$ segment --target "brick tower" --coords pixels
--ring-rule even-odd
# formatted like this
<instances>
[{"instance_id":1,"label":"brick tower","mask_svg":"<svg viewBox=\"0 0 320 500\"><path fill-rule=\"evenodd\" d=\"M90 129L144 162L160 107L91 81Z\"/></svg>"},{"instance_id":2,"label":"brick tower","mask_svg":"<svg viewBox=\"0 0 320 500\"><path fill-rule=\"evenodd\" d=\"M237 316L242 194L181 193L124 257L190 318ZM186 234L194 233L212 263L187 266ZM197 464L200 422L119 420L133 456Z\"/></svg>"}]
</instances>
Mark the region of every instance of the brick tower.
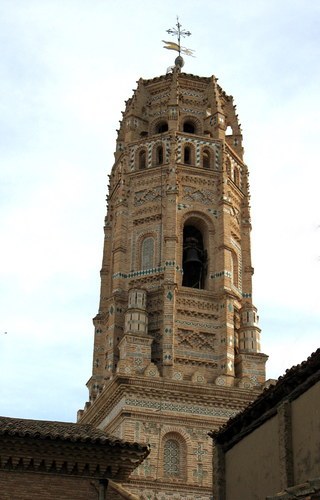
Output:
<instances>
[{"instance_id":1,"label":"brick tower","mask_svg":"<svg viewBox=\"0 0 320 500\"><path fill-rule=\"evenodd\" d=\"M94 320L95 332L92 376L87 383L91 399L79 413L79 422L92 424L118 437L151 445L151 454L132 476L128 487L142 499L209 499L211 492L211 451L208 431L218 427L252 400L264 384L266 355L260 353L260 332L256 308L252 302L252 268L250 250L250 219L248 169L243 160L242 134L232 97L222 90L215 77L201 77L181 72L181 58L177 58L175 66L165 75L149 80L140 79L133 95L127 102L118 134L115 158L110 177L101 278L100 310Z\"/></svg>"}]
</instances>

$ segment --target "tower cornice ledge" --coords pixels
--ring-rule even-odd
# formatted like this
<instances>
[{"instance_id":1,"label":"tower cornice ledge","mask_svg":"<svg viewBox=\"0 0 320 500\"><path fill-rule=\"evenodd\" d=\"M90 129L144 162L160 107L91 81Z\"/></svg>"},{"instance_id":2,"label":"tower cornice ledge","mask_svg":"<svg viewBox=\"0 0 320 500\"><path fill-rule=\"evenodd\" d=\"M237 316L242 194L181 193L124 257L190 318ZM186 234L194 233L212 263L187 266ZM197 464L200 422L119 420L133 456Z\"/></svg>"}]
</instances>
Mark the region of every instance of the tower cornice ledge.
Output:
<instances>
[{"instance_id":1,"label":"tower cornice ledge","mask_svg":"<svg viewBox=\"0 0 320 500\"><path fill-rule=\"evenodd\" d=\"M195 404L203 405L207 407L236 408L239 410L244 407L244 404L249 404L261 392L261 388L257 387L252 387L248 389L236 387L222 387L212 384L198 384L180 381L179 382L161 378L153 379L139 376L127 377L116 375L111 381L107 382L104 388L94 401L88 406L79 419L79 423L90 423L97 426L106 414L107 416L123 397L129 396L131 399L133 396L145 399L151 398L155 401L171 401L182 403L191 402Z\"/></svg>"}]
</instances>

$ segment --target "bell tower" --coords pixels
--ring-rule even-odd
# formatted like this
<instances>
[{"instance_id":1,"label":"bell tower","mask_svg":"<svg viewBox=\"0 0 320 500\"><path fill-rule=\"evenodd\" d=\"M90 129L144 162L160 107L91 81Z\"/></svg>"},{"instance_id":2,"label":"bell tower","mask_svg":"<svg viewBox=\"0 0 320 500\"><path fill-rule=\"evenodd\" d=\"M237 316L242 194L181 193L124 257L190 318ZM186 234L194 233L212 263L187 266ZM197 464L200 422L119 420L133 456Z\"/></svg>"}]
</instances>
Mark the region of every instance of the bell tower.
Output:
<instances>
[{"instance_id":1,"label":"bell tower","mask_svg":"<svg viewBox=\"0 0 320 500\"><path fill-rule=\"evenodd\" d=\"M132 97L127 100L117 139L115 158L110 177L103 255L99 312L93 320L95 329L92 376L88 382L90 400L79 414L80 423L91 423L118 437L151 445L151 454L131 477L130 490L144 499L209 499L211 494L211 446L207 431L217 428L246 405L258 394L265 380L266 355L261 353L257 311L252 301L252 268L250 246L250 203L248 169L243 160L242 134L232 97L227 95L218 84L216 77L200 77L182 72L182 59L180 53L173 68L165 75L148 80L140 79Z\"/></svg>"}]
</instances>

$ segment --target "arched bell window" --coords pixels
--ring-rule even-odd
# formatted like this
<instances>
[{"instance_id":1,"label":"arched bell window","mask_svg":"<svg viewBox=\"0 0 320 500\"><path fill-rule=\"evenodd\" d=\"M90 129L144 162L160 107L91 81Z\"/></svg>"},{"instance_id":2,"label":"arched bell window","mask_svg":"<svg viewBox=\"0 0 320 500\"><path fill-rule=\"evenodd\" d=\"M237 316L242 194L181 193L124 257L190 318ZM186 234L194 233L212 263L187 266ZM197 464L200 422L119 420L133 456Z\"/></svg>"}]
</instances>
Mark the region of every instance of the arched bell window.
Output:
<instances>
[{"instance_id":1,"label":"arched bell window","mask_svg":"<svg viewBox=\"0 0 320 500\"><path fill-rule=\"evenodd\" d=\"M189 120L188 120L184 122L183 127L183 132L189 133L190 134L194 134L195 132L195 126L193 122Z\"/></svg>"},{"instance_id":2,"label":"arched bell window","mask_svg":"<svg viewBox=\"0 0 320 500\"><path fill-rule=\"evenodd\" d=\"M162 165L163 163L163 147L162 145L158 145L156 151L156 164L158 165Z\"/></svg>"},{"instance_id":3,"label":"arched bell window","mask_svg":"<svg viewBox=\"0 0 320 500\"><path fill-rule=\"evenodd\" d=\"M168 131L168 123L165 121L160 121L156 126L156 133L163 133L167 131Z\"/></svg>"},{"instance_id":4,"label":"arched bell window","mask_svg":"<svg viewBox=\"0 0 320 500\"><path fill-rule=\"evenodd\" d=\"M197 228L191 225L185 225L183 233L183 280L182 285L188 287L200 289L204 288L206 265L206 253L204 247L202 234Z\"/></svg>"},{"instance_id":5,"label":"arched bell window","mask_svg":"<svg viewBox=\"0 0 320 500\"><path fill-rule=\"evenodd\" d=\"M142 170L146 168L146 152L145 150L141 150L139 153L139 170Z\"/></svg>"},{"instance_id":6,"label":"arched bell window","mask_svg":"<svg viewBox=\"0 0 320 500\"><path fill-rule=\"evenodd\" d=\"M191 150L190 146L185 146L184 149L184 164L190 165L191 163Z\"/></svg>"},{"instance_id":7,"label":"arched bell window","mask_svg":"<svg viewBox=\"0 0 320 500\"><path fill-rule=\"evenodd\" d=\"M211 164L211 157L210 153L208 149L204 149L203 152L203 168L208 169L210 168Z\"/></svg>"}]
</instances>

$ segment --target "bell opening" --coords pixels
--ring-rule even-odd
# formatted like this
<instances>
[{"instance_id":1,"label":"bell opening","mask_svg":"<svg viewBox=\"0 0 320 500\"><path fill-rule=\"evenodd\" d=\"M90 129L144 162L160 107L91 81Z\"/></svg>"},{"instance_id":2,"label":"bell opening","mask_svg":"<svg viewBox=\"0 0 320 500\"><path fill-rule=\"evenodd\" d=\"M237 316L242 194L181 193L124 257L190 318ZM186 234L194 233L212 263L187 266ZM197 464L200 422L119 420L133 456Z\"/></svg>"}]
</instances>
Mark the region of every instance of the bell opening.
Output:
<instances>
[{"instance_id":1,"label":"bell opening","mask_svg":"<svg viewBox=\"0 0 320 500\"><path fill-rule=\"evenodd\" d=\"M204 265L205 255L202 235L200 231L193 226L185 226L183 234L183 280L182 285L188 287L200 289L204 289Z\"/></svg>"}]
</instances>

